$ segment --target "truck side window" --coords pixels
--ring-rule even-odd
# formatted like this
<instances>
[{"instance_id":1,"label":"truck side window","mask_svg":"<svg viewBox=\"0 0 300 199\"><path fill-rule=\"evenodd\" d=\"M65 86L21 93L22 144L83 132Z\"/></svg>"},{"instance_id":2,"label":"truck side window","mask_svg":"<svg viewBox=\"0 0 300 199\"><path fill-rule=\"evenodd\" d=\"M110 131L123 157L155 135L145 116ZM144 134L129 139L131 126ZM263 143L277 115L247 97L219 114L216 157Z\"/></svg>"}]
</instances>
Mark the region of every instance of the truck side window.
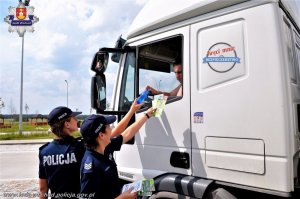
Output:
<instances>
[{"instance_id":1,"label":"truck side window","mask_svg":"<svg viewBox=\"0 0 300 199\"><path fill-rule=\"evenodd\" d=\"M183 94L177 95L178 91L182 91L181 83L183 78L183 69L181 64L182 58L182 36L177 36L168 39L145 45L139 47L138 52L139 81L138 92L140 93L144 91L147 86L150 86L150 91L152 91L152 95L160 94L163 93L172 97L182 96ZM181 66L177 67L179 63Z\"/></svg>"},{"instance_id":2,"label":"truck side window","mask_svg":"<svg viewBox=\"0 0 300 199\"><path fill-rule=\"evenodd\" d=\"M289 66L289 70L291 81L295 83L297 82L296 69L294 66L293 62L294 62L292 40L292 31L291 26L288 21L284 19L285 24L284 22L285 38L285 42L287 50L288 56Z\"/></svg>"}]
</instances>

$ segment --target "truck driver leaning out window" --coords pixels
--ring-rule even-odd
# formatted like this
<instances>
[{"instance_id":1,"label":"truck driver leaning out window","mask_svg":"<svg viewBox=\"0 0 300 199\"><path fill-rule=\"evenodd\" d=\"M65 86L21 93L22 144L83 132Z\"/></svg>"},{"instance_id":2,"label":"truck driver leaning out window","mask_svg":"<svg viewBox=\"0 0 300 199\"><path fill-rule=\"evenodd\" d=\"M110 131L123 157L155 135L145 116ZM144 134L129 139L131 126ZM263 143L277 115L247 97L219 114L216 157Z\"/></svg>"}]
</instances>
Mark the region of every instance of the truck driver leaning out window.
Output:
<instances>
[{"instance_id":1,"label":"truck driver leaning out window","mask_svg":"<svg viewBox=\"0 0 300 199\"><path fill-rule=\"evenodd\" d=\"M166 96L182 96L183 92L182 93L183 77L183 69L182 64L178 63L174 63L173 66L173 70L175 74L176 78L180 83L181 84L170 92L168 92L157 90L152 87L149 85L147 85L146 89L149 89L152 95L164 94Z\"/></svg>"}]
</instances>

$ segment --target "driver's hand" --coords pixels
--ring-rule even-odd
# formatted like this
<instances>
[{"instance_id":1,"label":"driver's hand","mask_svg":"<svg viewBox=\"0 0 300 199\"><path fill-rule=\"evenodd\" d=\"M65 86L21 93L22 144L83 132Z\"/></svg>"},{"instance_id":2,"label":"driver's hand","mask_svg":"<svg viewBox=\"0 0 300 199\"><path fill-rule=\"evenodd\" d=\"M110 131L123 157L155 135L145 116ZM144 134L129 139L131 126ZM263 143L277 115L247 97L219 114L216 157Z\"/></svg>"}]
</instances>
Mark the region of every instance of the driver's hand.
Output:
<instances>
[{"instance_id":1,"label":"driver's hand","mask_svg":"<svg viewBox=\"0 0 300 199\"><path fill-rule=\"evenodd\" d=\"M130 110L134 111L135 112L141 108L145 103L146 102L139 104L137 104L137 99L135 99L131 106Z\"/></svg>"},{"instance_id":2,"label":"driver's hand","mask_svg":"<svg viewBox=\"0 0 300 199\"><path fill-rule=\"evenodd\" d=\"M159 93L158 91L149 85L148 86L147 84L146 89L148 89L152 95L155 95Z\"/></svg>"}]
</instances>

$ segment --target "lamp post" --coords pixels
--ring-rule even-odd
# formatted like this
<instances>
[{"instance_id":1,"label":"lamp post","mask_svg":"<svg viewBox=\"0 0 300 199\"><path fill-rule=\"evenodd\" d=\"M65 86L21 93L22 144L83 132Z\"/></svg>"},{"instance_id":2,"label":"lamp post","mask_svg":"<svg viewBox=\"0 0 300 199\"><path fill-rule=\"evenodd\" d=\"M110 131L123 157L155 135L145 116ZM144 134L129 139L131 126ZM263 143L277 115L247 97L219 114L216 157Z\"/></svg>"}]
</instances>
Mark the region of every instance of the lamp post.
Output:
<instances>
[{"instance_id":1,"label":"lamp post","mask_svg":"<svg viewBox=\"0 0 300 199\"><path fill-rule=\"evenodd\" d=\"M67 88L67 108L68 106L68 82L69 81L65 80Z\"/></svg>"},{"instance_id":2,"label":"lamp post","mask_svg":"<svg viewBox=\"0 0 300 199\"><path fill-rule=\"evenodd\" d=\"M24 43L24 35L26 31L32 32L35 30L34 29L32 25L37 22L38 22L39 19L37 17L33 15L34 9L34 7L30 6L28 6L30 1L31 0L26 0L25 4L20 0L19 1L18 7L14 7L10 6L8 9L10 14L4 18L4 21L8 23L9 27L8 31L10 32L14 32L14 31L18 32L19 36L22 37L22 47L21 68L21 76L20 107L19 128L19 133L22 134L22 119L23 97L23 65Z\"/></svg>"},{"instance_id":3,"label":"lamp post","mask_svg":"<svg viewBox=\"0 0 300 199\"><path fill-rule=\"evenodd\" d=\"M22 115L23 115L22 111L23 107L23 64L24 48L24 34L22 37L22 47L21 64L21 80L20 97L20 108L19 125L19 134L22 134L23 128L23 119Z\"/></svg>"},{"instance_id":4,"label":"lamp post","mask_svg":"<svg viewBox=\"0 0 300 199\"><path fill-rule=\"evenodd\" d=\"M158 89L159 90L160 90L161 82L163 80L159 80Z\"/></svg>"},{"instance_id":5,"label":"lamp post","mask_svg":"<svg viewBox=\"0 0 300 199\"><path fill-rule=\"evenodd\" d=\"M160 89L161 81L163 80L159 80L158 84L156 81L156 86L159 91L160 91Z\"/></svg>"}]
</instances>

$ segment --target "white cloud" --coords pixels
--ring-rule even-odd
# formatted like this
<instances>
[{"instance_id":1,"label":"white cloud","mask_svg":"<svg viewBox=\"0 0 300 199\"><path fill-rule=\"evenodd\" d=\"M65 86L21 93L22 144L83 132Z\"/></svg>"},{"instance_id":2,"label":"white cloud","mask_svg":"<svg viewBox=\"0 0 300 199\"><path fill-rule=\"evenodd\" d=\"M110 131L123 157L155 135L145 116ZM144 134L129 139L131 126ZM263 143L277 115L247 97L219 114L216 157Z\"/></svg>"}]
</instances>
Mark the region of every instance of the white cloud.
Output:
<instances>
[{"instance_id":1,"label":"white cloud","mask_svg":"<svg viewBox=\"0 0 300 199\"><path fill-rule=\"evenodd\" d=\"M105 21L106 16L105 15L105 7L101 7L100 5L95 5L87 7L87 9L84 16L79 19L79 27L80 27L84 30L92 29L101 27ZM80 10L82 10L81 8Z\"/></svg>"},{"instance_id":2,"label":"white cloud","mask_svg":"<svg viewBox=\"0 0 300 199\"><path fill-rule=\"evenodd\" d=\"M144 5L148 0L135 0L136 4L140 5Z\"/></svg>"},{"instance_id":3,"label":"white cloud","mask_svg":"<svg viewBox=\"0 0 300 199\"><path fill-rule=\"evenodd\" d=\"M56 49L61 48L63 48L67 41L68 37L68 35L60 33L53 33L43 30L42 30L36 34L26 41L26 46L27 52L26 50L27 55L33 57L38 60L43 60L47 59L54 58L54 54Z\"/></svg>"}]
</instances>

